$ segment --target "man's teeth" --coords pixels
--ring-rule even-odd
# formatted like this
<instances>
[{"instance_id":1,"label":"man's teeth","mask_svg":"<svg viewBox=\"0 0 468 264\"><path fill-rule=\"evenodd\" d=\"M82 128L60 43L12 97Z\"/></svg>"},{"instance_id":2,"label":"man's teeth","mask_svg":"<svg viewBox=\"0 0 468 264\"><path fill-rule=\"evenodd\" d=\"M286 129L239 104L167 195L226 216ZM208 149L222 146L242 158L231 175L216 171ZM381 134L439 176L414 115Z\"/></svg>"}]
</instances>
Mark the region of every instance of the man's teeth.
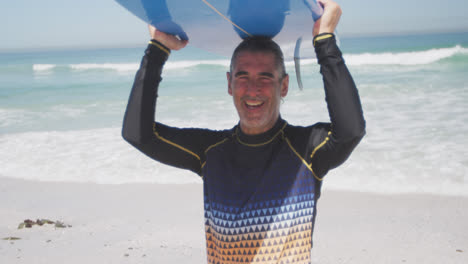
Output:
<instances>
[{"instance_id":1,"label":"man's teeth","mask_svg":"<svg viewBox=\"0 0 468 264\"><path fill-rule=\"evenodd\" d=\"M258 106L262 104L264 102L258 101L248 101L245 103L249 106Z\"/></svg>"}]
</instances>

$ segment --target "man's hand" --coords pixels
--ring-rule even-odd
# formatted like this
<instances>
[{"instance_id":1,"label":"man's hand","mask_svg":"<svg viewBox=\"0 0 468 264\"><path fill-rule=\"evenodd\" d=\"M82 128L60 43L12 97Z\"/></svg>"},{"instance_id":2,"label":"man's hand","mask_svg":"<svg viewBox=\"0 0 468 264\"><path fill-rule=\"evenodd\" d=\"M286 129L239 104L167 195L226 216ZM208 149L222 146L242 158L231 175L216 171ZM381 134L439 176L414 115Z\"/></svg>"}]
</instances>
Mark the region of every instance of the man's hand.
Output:
<instances>
[{"instance_id":1,"label":"man's hand","mask_svg":"<svg viewBox=\"0 0 468 264\"><path fill-rule=\"evenodd\" d=\"M171 50L179 50L183 48L187 45L188 41L189 40L182 40L175 36L157 30L154 26L150 25L148 25L151 38L158 41L166 47L170 49Z\"/></svg>"},{"instance_id":2,"label":"man's hand","mask_svg":"<svg viewBox=\"0 0 468 264\"><path fill-rule=\"evenodd\" d=\"M322 5L324 9L324 12L320 19L315 22L313 29L313 35L314 37L319 34L324 33L332 33L334 32L339 21L340 17L342 13L341 7L335 2L331 0L317 0L318 4Z\"/></svg>"}]
</instances>

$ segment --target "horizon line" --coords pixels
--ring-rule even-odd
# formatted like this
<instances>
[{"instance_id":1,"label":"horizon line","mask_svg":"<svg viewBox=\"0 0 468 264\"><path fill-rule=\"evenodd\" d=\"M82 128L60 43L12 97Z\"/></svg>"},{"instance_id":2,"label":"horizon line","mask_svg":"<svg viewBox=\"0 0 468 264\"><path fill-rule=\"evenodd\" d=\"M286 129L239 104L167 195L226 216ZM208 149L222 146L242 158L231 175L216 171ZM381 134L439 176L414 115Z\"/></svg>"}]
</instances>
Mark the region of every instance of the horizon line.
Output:
<instances>
[{"instance_id":1,"label":"horizon line","mask_svg":"<svg viewBox=\"0 0 468 264\"><path fill-rule=\"evenodd\" d=\"M52 51L82 50L116 49L137 48L143 47L148 43L144 41L141 43L132 43L112 44L108 43L104 44L87 44L78 46L76 45L49 45L38 47L37 45L34 47L8 48L0 48L0 53L12 53L29 52ZM442 30L420 30L397 32L392 31L386 32L378 32L356 33L345 33L341 34L338 32L339 38L350 38L383 37L402 36L400 37L409 36L427 35L436 34L441 34L468 33L468 28L460 28L462 29Z\"/></svg>"}]
</instances>

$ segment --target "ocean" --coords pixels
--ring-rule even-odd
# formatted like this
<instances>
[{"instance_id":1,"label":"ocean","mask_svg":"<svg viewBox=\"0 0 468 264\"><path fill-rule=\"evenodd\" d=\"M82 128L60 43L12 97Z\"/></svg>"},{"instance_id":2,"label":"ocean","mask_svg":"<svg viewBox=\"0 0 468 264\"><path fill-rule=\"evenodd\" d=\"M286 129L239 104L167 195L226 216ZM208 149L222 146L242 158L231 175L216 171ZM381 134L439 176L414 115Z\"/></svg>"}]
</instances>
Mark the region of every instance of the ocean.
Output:
<instances>
[{"instance_id":1,"label":"ocean","mask_svg":"<svg viewBox=\"0 0 468 264\"><path fill-rule=\"evenodd\" d=\"M468 33L448 33L404 36L393 36L341 38L341 47L346 62L359 89L367 125L367 134L345 164L329 172L324 181L324 189L345 190L390 194L399 193L423 193L468 196L468 113ZM120 136L123 115L134 78L146 45L130 48L58 50L0 53L0 177L16 178L36 181L85 182L103 184L144 183L202 183L197 175L154 162L126 143ZM231 128L239 121L231 98L227 93L226 73L229 63L229 58L211 54L189 46L182 51L174 52L166 64L160 89L156 115L158 120L172 126L220 129ZM303 59L301 67L304 90L298 90L293 62L287 60L287 70L291 76L289 93L281 107L282 118L295 125L306 125L329 120L319 68L314 58Z\"/></svg>"}]
</instances>

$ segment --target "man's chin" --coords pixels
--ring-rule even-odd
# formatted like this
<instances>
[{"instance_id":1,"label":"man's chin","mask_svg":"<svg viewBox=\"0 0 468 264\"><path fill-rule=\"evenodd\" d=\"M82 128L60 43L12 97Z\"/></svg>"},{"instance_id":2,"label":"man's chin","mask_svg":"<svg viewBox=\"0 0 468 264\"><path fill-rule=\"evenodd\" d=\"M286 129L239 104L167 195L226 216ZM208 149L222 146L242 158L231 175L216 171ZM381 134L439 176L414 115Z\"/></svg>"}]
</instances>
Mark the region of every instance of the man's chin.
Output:
<instances>
[{"instance_id":1,"label":"man's chin","mask_svg":"<svg viewBox=\"0 0 468 264\"><path fill-rule=\"evenodd\" d=\"M249 134L260 134L265 132L272 128L271 124L265 120L259 119L251 119L247 120L242 120L241 123L241 128L244 133Z\"/></svg>"}]
</instances>

